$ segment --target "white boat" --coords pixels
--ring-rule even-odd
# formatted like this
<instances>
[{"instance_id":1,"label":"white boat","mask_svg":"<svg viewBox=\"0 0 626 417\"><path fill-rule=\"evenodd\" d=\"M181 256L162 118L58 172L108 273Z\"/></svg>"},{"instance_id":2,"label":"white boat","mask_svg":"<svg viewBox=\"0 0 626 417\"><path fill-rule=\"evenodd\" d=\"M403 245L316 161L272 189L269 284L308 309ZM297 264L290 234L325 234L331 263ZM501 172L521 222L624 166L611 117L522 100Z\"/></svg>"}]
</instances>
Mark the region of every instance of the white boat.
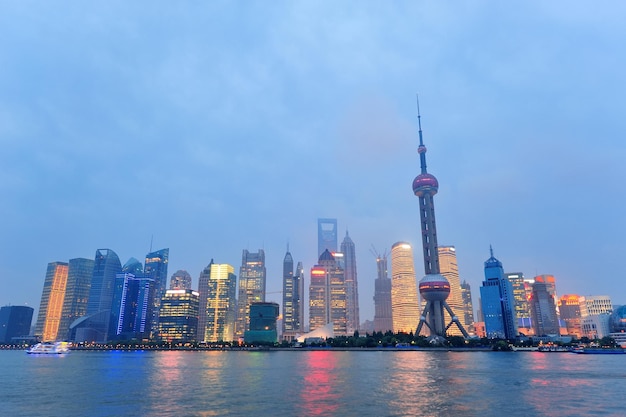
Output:
<instances>
[{"instance_id":1,"label":"white boat","mask_svg":"<svg viewBox=\"0 0 626 417\"><path fill-rule=\"evenodd\" d=\"M27 354L62 354L69 353L69 342L41 342L43 343L38 343L27 350Z\"/></svg>"}]
</instances>

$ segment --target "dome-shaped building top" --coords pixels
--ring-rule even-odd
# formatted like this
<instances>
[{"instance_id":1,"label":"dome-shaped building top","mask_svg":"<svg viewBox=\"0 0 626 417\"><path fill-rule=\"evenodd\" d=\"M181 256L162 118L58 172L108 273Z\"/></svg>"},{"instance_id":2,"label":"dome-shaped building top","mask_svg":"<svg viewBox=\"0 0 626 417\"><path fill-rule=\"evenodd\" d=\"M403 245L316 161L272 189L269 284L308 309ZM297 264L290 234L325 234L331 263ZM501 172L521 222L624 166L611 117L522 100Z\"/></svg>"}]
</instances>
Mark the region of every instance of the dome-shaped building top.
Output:
<instances>
[{"instance_id":1,"label":"dome-shaped building top","mask_svg":"<svg viewBox=\"0 0 626 417\"><path fill-rule=\"evenodd\" d=\"M448 298L450 291L450 283L442 274L429 274L422 278L419 283L419 292L424 299L428 301L443 301Z\"/></svg>"},{"instance_id":2,"label":"dome-shaped building top","mask_svg":"<svg viewBox=\"0 0 626 417\"><path fill-rule=\"evenodd\" d=\"M417 196L422 196L427 192L434 196L438 190L438 182L436 178L432 174L428 173L422 173L417 176L414 180L412 185L414 194Z\"/></svg>"},{"instance_id":3,"label":"dome-shaped building top","mask_svg":"<svg viewBox=\"0 0 626 417\"><path fill-rule=\"evenodd\" d=\"M335 259L328 249L327 249L320 255L319 260L320 264L323 261L334 261Z\"/></svg>"}]
</instances>

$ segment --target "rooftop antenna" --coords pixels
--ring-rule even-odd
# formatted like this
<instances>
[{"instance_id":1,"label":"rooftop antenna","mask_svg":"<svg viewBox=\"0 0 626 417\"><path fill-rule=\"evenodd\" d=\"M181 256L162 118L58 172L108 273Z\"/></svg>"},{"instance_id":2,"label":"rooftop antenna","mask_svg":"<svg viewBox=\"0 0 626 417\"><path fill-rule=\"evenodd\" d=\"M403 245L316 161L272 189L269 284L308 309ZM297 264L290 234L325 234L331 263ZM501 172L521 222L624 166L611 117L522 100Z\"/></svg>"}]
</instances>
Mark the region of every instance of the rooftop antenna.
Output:
<instances>
[{"instance_id":1,"label":"rooftop antenna","mask_svg":"<svg viewBox=\"0 0 626 417\"><path fill-rule=\"evenodd\" d=\"M419 103L419 97L416 93L417 108L418 116L418 123L419 143L418 152L420 156L420 166L422 174L427 173L426 158L426 148L423 143L423 137L421 125L421 117Z\"/></svg>"},{"instance_id":2,"label":"rooftop antenna","mask_svg":"<svg viewBox=\"0 0 626 417\"><path fill-rule=\"evenodd\" d=\"M151 236L150 247L150 251L149 249L150 254L152 252L153 244L153 233Z\"/></svg>"}]
</instances>

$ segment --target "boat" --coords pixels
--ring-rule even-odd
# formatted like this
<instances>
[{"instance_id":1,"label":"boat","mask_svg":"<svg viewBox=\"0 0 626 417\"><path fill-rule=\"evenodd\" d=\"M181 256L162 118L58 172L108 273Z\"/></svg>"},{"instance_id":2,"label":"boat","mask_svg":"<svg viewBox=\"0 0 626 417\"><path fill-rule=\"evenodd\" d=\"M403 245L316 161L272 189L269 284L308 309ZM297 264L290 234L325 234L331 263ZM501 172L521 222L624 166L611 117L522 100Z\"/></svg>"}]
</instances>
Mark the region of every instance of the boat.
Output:
<instances>
[{"instance_id":1,"label":"boat","mask_svg":"<svg viewBox=\"0 0 626 417\"><path fill-rule=\"evenodd\" d=\"M626 354L626 349L620 348L581 348L572 350L572 352L579 354Z\"/></svg>"},{"instance_id":2,"label":"boat","mask_svg":"<svg viewBox=\"0 0 626 417\"><path fill-rule=\"evenodd\" d=\"M38 343L27 350L27 354L64 354L69 353L69 342L41 342L43 343Z\"/></svg>"}]
</instances>

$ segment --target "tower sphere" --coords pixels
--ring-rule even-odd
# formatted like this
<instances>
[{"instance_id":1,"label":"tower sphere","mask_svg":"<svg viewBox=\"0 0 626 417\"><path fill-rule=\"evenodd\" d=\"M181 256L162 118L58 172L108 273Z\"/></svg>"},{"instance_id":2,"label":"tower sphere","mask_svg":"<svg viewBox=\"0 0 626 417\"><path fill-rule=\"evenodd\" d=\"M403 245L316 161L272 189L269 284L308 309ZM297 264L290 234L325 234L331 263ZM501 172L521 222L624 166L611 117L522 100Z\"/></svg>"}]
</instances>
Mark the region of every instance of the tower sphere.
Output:
<instances>
[{"instance_id":1,"label":"tower sphere","mask_svg":"<svg viewBox=\"0 0 626 417\"><path fill-rule=\"evenodd\" d=\"M448 298L450 291L450 283L443 275L437 274L429 274L420 280L419 285L419 292L424 299L428 301L444 301Z\"/></svg>"},{"instance_id":2,"label":"tower sphere","mask_svg":"<svg viewBox=\"0 0 626 417\"><path fill-rule=\"evenodd\" d=\"M415 195L419 197L427 193L431 195L435 195L438 190L438 182L436 178L432 174L426 173L422 173L415 178L413 182L413 190Z\"/></svg>"}]
</instances>

